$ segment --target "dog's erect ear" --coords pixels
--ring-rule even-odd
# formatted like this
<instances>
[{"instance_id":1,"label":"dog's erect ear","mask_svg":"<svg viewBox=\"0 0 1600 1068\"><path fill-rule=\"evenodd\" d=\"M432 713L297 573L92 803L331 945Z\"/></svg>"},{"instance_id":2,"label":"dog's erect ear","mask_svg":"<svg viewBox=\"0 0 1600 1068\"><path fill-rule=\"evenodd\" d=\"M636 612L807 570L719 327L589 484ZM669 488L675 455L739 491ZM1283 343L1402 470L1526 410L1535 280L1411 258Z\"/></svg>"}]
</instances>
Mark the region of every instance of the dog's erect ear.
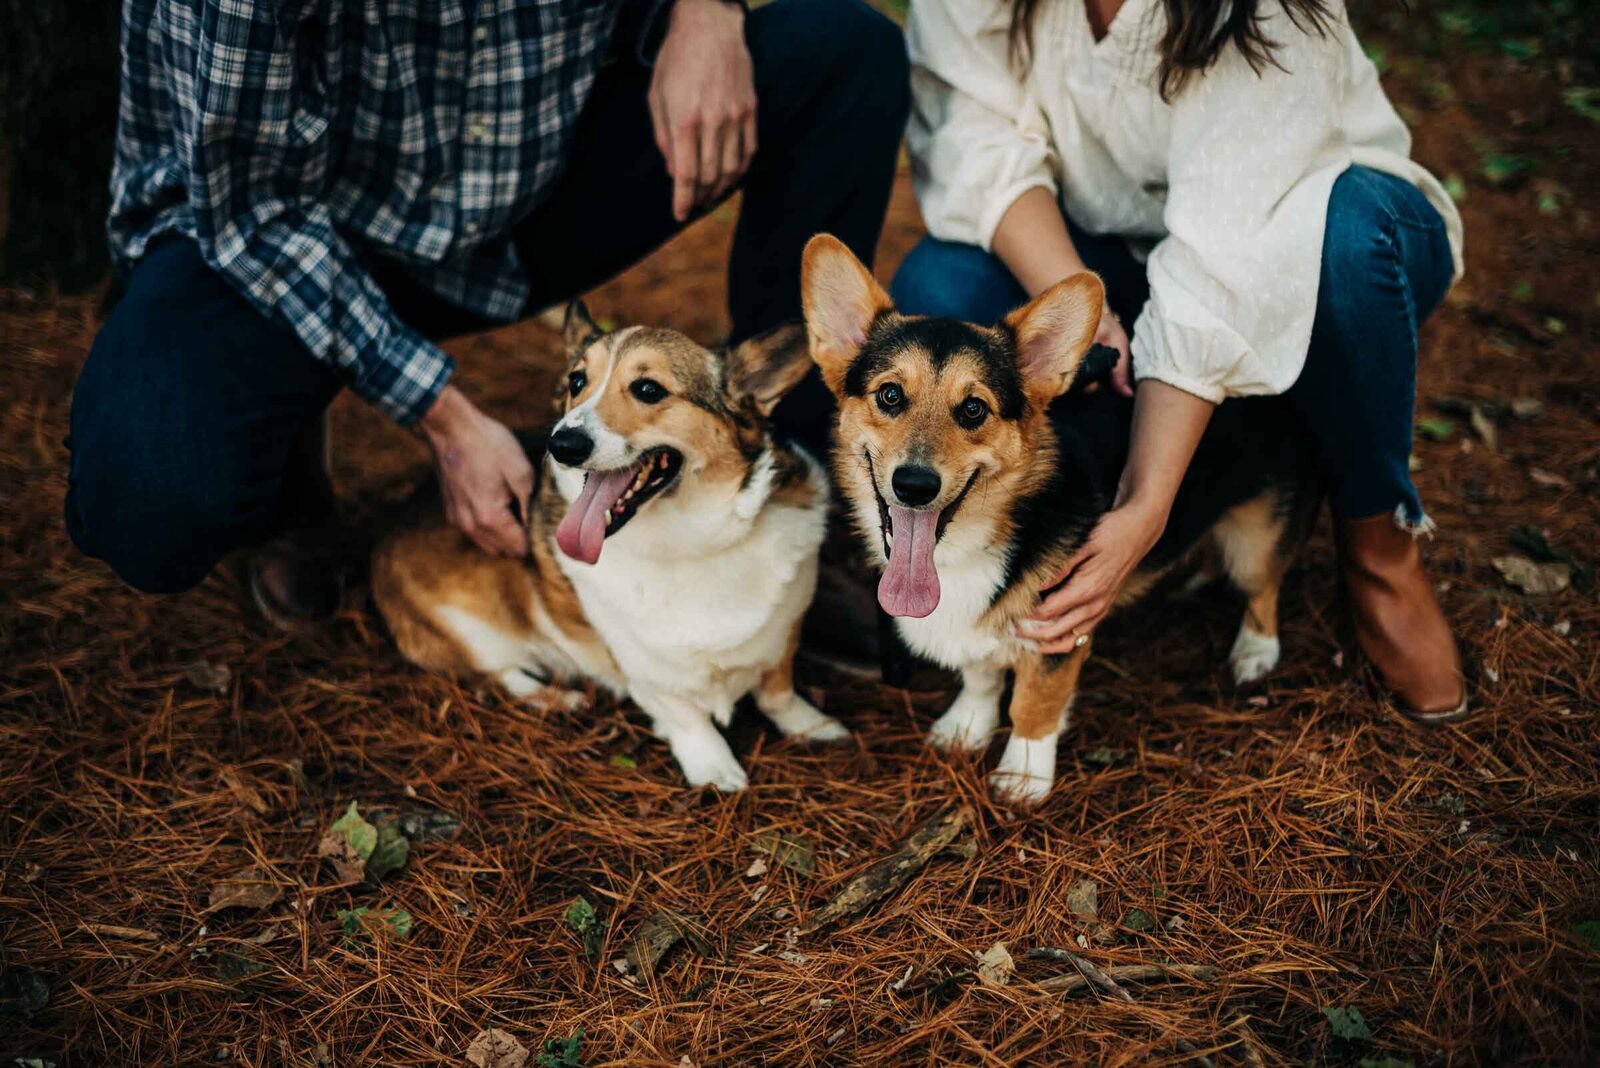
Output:
<instances>
[{"instance_id":1,"label":"dog's erect ear","mask_svg":"<svg viewBox=\"0 0 1600 1068\"><path fill-rule=\"evenodd\" d=\"M574 297L567 306L563 330L563 339L569 360L574 358L605 333L593 320L585 304L581 298Z\"/></svg>"},{"instance_id":2,"label":"dog's erect ear","mask_svg":"<svg viewBox=\"0 0 1600 1068\"><path fill-rule=\"evenodd\" d=\"M1082 272L1061 281L1003 319L1002 327L1010 331L1015 343L1018 364L1027 392L1037 403L1046 404L1067 390L1092 342L1100 320L1104 298L1103 283L1094 273Z\"/></svg>"},{"instance_id":3,"label":"dog's erect ear","mask_svg":"<svg viewBox=\"0 0 1600 1068\"><path fill-rule=\"evenodd\" d=\"M820 368L826 385L836 394L841 394L848 366L860 350L876 317L892 307L892 302L867 269L841 241L823 233L812 238L804 250L802 269L802 299L812 358Z\"/></svg>"},{"instance_id":4,"label":"dog's erect ear","mask_svg":"<svg viewBox=\"0 0 1600 1068\"><path fill-rule=\"evenodd\" d=\"M769 415L778 403L812 368L804 324L793 322L781 325L743 342L726 354L727 388L734 400L750 399L763 416Z\"/></svg>"}]
</instances>

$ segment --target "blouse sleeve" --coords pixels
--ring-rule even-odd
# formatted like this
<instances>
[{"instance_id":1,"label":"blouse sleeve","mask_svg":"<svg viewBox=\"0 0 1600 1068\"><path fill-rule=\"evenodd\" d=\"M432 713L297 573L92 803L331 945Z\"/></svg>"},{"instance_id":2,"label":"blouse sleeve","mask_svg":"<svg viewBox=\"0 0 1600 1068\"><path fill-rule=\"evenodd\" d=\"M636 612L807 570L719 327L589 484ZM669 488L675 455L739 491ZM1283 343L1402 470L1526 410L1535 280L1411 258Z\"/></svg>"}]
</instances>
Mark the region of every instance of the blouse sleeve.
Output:
<instances>
[{"instance_id":1,"label":"blouse sleeve","mask_svg":"<svg viewBox=\"0 0 1600 1068\"><path fill-rule=\"evenodd\" d=\"M1006 5L987 0L913 0L906 29L911 60L913 109L907 135L915 190L927 228L937 238L989 248L1000 218L1023 193L1038 186L1056 191L1055 157L1044 112L1009 64Z\"/></svg>"},{"instance_id":2,"label":"blouse sleeve","mask_svg":"<svg viewBox=\"0 0 1600 1068\"><path fill-rule=\"evenodd\" d=\"M1174 98L1169 149L1168 197L1163 216L1168 235L1155 246L1149 260L1150 299L1134 328L1133 353L1136 376L1161 380L1215 403L1228 396L1283 393L1299 377L1314 319L1327 205L1333 182L1350 163L1350 148L1340 118L1347 74L1342 52L1345 35L1343 4L1336 4L1326 32L1295 25L1280 7L1263 24L1266 38L1277 43L1272 62L1255 71L1236 47L1227 48L1211 69L1194 77Z\"/></svg>"}]
</instances>

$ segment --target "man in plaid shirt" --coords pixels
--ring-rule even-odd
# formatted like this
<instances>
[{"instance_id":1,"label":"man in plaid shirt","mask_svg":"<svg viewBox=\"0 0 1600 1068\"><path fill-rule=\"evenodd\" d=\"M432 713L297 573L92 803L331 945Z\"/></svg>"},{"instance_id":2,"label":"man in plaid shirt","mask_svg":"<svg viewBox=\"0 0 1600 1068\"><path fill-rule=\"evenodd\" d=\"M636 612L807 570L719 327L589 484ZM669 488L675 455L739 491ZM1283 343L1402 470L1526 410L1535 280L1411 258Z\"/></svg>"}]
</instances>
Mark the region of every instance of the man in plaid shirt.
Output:
<instances>
[{"instance_id":1,"label":"man in plaid shirt","mask_svg":"<svg viewBox=\"0 0 1600 1068\"><path fill-rule=\"evenodd\" d=\"M346 386L422 437L435 458L450 518L490 552L526 553L518 503L527 499L534 474L514 437L451 384L452 362L435 341L529 314L594 286L643 256L737 187L745 194L729 268L734 341L799 315L799 254L812 233L834 232L868 263L881 227L908 105L907 62L898 28L857 0L780 0L751 12L731 0L124 0L121 108L109 231L125 292L97 338L74 391L67 524L75 542L139 589L164 593L193 587L231 550L274 542L251 566L258 603L279 620L321 615L337 604L337 587L296 535L332 514L318 433L324 408ZM826 424L826 394L813 382L785 405L791 430L816 442Z\"/></svg>"}]
</instances>

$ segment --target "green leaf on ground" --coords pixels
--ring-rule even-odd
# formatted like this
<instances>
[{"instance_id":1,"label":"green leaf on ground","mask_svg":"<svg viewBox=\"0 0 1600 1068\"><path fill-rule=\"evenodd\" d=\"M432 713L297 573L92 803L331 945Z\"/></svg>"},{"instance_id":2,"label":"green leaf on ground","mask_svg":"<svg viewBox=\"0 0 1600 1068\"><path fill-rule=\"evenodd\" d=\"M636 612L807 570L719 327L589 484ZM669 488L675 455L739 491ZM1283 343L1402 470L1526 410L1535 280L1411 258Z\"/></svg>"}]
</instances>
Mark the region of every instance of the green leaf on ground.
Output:
<instances>
[{"instance_id":1,"label":"green leaf on ground","mask_svg":"<svg viewBox=\"0 0 1600 1068\"><path fill-rule=\"evenodd\" d=\"M1450 173L1443 182L1444 189L1454 202L1461 203L1467 199L1467 185L1459 173Z\"/></svg>"},{"instance_id":2,"label":"green leaf on ground","mask_svg":"<svg viewBox=\"0 0 1600 1068\"><path fill-rule=\"evenodd\" d=\"M1600 920L1588 920L1573 925L1568 929L1575 939L1592 949L1600 950Z\"/></svg>"},{"instance_id":3,"label":"green leaf on ground","mask_svg":"<svg viewBox=\"0 0 1600 1068\"><path fill-rule=\"evenodd\" d=\"M215 959L215 969L217 977L223 982L232 984L239 983L268 970L268 965L247 955L231 952L218 953Z\"/></svg>"},{"instance_id":4,"label":"green leaf on ground","mask_svg":"<svg viewBox=\"0 0 1600 1068\"><path fill-rule=\"evenodd\" d=\"M370 855L366 858L365 869L367 877L375 881L405 865L409 853L409 841L402 832L397 820L387 820L377 824L375 845Z\"/></svg>"},{"instance_id":5,"label":"green leaf on ground","mask_svg":"<svg viewBox=\"0 0 1600 1068\"><path fill-rule=\"evenodd\" d=\"M1483 159L1481 170L1484 177L1493 185L1498 187L1510 184L1528 175L1533 169L1533 161L1526 157L1516 155L1494 154Z\"/></svg>"},{"instance_id":6,"label":"green leaf on ground","mask_svg":"<svg viewBox=\"0 0 1600 1068\"><path fill-rule=\"evenodd\" d=\"M1574 86L1564 90L1563 99L1568 108L1583 117L1596 122L1600 122L1600 87Z\"/></svg>"},{"instance_id":7,"label":"green leaf on ground","mask_svg":"<svg viewBox=\"0 0 1600 1068\"><path fill-rule=\"evenodd\" d=\"M1155 923L1150 914L1143 910L1135 908L1128 911L1123 918L1122 925L1130 930L1137 932L1147 932L1155 929Z\"/></svg>"},{"instance_id":8,"label":"green leaf on ground","mask_svg":"<svg viewBox=\"0 0 1600 1068\"><path fill-rule=\"evenodd\" d=\"M607 927L607 922L600 918L588 901L580 896L570 903L564 915L565 921L582 939L586 958L592 961L598 959Z\"/></svg>"},{"instance_id":9,"label":"green leaf on ground","mask_svg":"<svg viewBox=\"0 0 1600 1068\"><path fill-rule=\"evenodd\" d=\"M1534 295L1534 289L1530 280L1523 279L1516 282L1511 291L1511 297L1518 302L1525 303L1531 301Z\"/></svg>"},{"instance_id":10,"label":"green leaf on ground","mask_svg":"<svg viewBox=\"0 0 1600 1068\"><path fill-rule=\"evenodd\" d=\"M563 1040L557 1039L548 1039L544 1042L543 1051L535 1059L534 1063L541 1068L582 1068L581 1045L584 1035L584 1028L580 1027L568 1038Z\"/></svg>"},{"instance_id":11,"label":"green leaf on ground","mask_svg":"<svg viewBox=\"0 0 1600 1068\"><path fill-rule=\"evenodd\" d=\"M364 876L375 881L404 865L409 853L409 843L396 819L386 819L376 826L361 816L358 802L352 801L344 815L330 826L319 843L318 855L330 861L342 881L352 882Z\"/></svg>"},{"instance_id":12,"label":"green leaf on ground","mask_svg":"<svg viewBox=\"0 0 1600 1068\"><path fill-rule=\"evenodd\" d=\"M758 836L754 843L754 849L759 853L770 855L775 862L809 878L815 873L815 856L813 848L803 840L787 836L775 831L768 831Z\"/></svg>"},{"instance_id":13,"label":"green leaf on ground","mask_svg":"<svg viewBox=\"0 0 1600 1068\"><path fill-rule=\"evenodd\" d=\"M624 769L634 769L638 767L637 759L625 754L615 754L610 757L609 763L612 767Z\"/></svg>"},{"instance_id":14,"label":"green leaf on ground","mask_svg":"<svg viewBox=\"0 0 1600 1068\"><path fill-rule=\"evenodd\" d=\"M1327 1007L1322 1010L1328 1020L1334 1036L1345 1041L1362 1042L1370 1040L1373 1036L1371 1031L1359 1009L1352 1007Z\"/></svg>"},{"instance_id":15,"label":"green leaf on ground","mask_svg":"<svg viewBox=\"0 0 1600 1068\"><path fill-rule=\"evenodd\" d=\"M1455 428L1454 422L1450 419L1434 417L1418 421L1415 428L1416 436L1436 442L1449 440Z\"/></svg>"}]
</instances>

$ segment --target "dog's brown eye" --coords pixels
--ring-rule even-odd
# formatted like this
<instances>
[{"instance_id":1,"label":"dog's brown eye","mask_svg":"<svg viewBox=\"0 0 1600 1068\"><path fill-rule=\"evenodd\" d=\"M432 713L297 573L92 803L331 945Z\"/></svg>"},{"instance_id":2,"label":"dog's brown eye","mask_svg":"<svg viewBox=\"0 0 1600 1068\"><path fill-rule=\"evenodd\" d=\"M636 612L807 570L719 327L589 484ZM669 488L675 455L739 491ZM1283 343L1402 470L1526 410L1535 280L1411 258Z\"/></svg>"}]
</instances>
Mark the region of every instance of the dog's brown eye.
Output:
<instances>
[{"instance_id":1,"label":"dog's brown eye","mask_svg":"<svg viewBox=\"0 0 1600 1068\"><path fill-rule=\"evenodd\" d=\"M986 402L976 397L969 397L957 408L957 420L968 429L974 429L983 423L989 412L989 408Z\"/></svg>"},{"instance_id":2,"label":"dog's brown eye","mask_svg":"<svg viewBox=\"0 0 1600 1068\"><path fill-rule=\"evenodd\" d=\"M568 386L569 394L574 397L580 394L587 384L587 377L584 371L577 370L570 373L568 379Z\"/></svg>"},{"instance_id":3,"label":"dog's brown eye","mask_svg":"<svg viewBox=\"0 0 1600 1068\"><path fill-rule=\"evenodd\" d=\"M636 399L647 404L656 404L666 397L667 392L660 384L651 379L641 378L633 382L630 387L630 391Z\"/></svg>"},{"instance_id":4,"label":"dog's brown eye","mask_svg":"<svg viewBox=\"0 0 1600 1068\"><path fill-rule=\"evenodd\" d=\"M887 383L879 387L876 394L878 406L884 411L891 413L896 412L904 406L905 400L902 388L898 384L892 383Z\"/></svg>"}]
</instances>

